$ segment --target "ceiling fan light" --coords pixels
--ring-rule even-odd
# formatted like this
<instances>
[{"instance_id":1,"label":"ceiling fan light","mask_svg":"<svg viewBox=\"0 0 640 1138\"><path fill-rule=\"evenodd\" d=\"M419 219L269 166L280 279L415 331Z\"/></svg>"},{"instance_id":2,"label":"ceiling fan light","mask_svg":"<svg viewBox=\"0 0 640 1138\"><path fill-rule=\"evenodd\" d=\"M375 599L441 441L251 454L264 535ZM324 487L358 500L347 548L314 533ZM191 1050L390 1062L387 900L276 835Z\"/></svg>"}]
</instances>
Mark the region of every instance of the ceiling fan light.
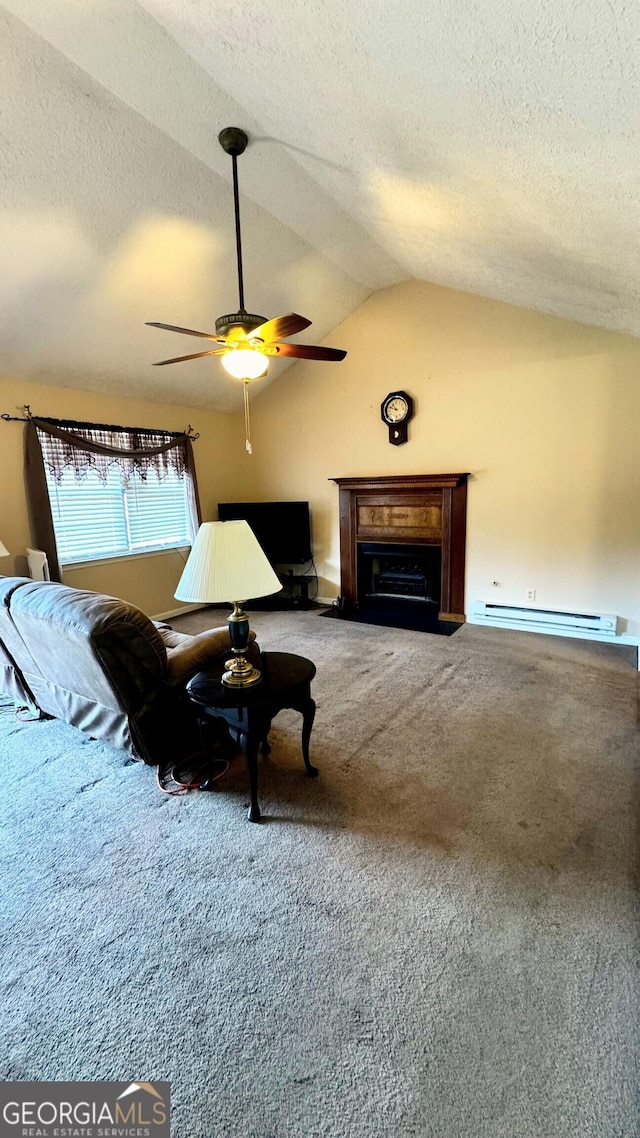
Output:
<instances>
[{"instance_id":1,"label":"ceiling fan light","mask_svg":"<svg viewBox=\"0 0 640 1138\"><path fill-rule=\"evenodd\" d=\"M268 371L268 359L261 353L252 349L243 349L230 350L222 356L221 361L224 368L231 376L239 380L253 380L263 377Z\"/></svg>"}]
</instances>

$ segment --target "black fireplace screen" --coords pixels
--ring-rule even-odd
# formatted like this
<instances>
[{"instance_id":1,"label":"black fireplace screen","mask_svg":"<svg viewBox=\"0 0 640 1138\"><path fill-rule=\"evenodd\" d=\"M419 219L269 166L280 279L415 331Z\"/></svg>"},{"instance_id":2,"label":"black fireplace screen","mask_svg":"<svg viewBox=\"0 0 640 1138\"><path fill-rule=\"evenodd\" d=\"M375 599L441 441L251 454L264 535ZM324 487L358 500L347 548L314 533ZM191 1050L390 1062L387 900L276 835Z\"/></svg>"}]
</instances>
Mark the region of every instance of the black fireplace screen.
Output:
<instances>
[{"instance_id":1,"label":"black fireplace screen","mask_svg":"<svg viewBox=\"0 0 640 1138\"><path fill-rule=\"evenodd\" d=\"M392 604L399 602L420 602L439 605L441 590L441 546L421 546L379 543L360 543L358 547L359 594L362 600L388 601Z\"/></svg>"}]
</instances>

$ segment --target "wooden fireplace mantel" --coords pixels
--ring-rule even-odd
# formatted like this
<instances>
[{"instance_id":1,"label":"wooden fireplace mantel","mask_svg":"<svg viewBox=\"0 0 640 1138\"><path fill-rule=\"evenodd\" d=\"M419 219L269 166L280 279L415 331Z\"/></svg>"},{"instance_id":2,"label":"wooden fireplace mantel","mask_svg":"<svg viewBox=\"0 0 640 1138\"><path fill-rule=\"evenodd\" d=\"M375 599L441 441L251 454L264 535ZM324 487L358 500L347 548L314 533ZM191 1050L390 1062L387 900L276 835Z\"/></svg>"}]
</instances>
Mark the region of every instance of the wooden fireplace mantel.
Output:
<instances>
[{"instance_id":1,"label":"wooden fireplace mantel","mask_svg":"<svg viewBox=\"0 0 640 1138\"><path fill-rule=\"evenodd\" d=\"M329 479L342 487L350 489L376 489L380 488L409 487L451 488L461 485L469 477L468 473L448 474L403 475L368 477L334 477Z\"/></svg>"},{"instance_id":2,"label":"wooden fireplace mantel","mask_svg":"<svg viewBox=\"0 0 640 1138\"><path fill-rule=\"evenodd\" d=\"M467 473L362 477L338 477L330 479L338 484L340 499L340 529L341 595L347 608L357 608L359 604L358 559L358 543L365 542L414 545L438 545L441 549L441 574L440 619L464 622L464 593Z\"/></svg>"}]
</instances>

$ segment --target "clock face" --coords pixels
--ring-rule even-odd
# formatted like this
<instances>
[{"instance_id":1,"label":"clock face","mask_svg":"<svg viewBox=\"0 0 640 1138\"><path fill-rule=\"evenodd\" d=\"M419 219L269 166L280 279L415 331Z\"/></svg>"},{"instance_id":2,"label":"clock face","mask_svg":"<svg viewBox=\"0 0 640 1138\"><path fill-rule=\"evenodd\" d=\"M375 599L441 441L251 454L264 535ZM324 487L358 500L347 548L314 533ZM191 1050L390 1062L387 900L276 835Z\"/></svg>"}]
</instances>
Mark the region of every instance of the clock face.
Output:
<instances>
[{"instance_id":1,"label":"clock face","mask_svg":"<svg viewBox=\"0 0 640 1138\"><path fill-rule=\"evenodd\" d=\"M389 399L384 406L384 416L388 423L397 423L402 421L406 416L408 412L408 404L406 399L402 396L396 395Z\"/></svg>"}]
</instances>

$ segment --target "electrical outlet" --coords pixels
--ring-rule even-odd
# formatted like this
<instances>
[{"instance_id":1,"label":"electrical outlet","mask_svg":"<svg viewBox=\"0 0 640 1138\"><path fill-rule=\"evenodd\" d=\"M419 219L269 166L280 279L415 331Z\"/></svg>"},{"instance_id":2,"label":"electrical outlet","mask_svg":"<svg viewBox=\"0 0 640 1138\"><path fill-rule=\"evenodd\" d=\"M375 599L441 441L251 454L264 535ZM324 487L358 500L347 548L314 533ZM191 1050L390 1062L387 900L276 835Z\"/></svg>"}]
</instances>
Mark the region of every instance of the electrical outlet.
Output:
<instances>
[{"instance_id":1,"label":"electrical outlet","mask_svg":"<svg viewBox=\"0 0 640 1138\"><path fill-rule=\"evenodd\" d=\"M536 592L535 588L530 588L526 590L526 601L535 601L536 596Z\"/></svg>"}]
</instances>

